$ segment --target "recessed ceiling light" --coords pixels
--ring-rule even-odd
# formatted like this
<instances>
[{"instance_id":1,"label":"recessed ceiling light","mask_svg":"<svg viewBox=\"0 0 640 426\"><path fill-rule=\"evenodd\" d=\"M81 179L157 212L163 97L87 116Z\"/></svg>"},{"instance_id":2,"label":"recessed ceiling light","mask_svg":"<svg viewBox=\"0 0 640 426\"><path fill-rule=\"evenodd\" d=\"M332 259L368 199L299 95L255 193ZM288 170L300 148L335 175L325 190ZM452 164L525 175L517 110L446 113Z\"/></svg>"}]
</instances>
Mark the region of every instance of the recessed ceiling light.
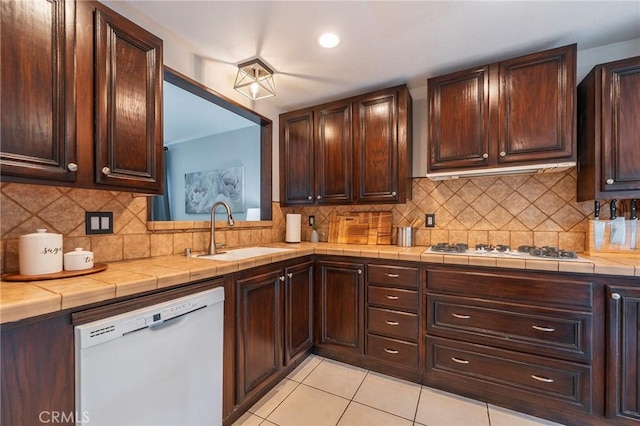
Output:
<instances>
[{"instance_id":1,"label":"recessed ceiling light","mask_svg":"<svg viewBox=\"0 0 640 426\"><path fill-rule=\"evenodd\" d=\"M319 40L319 44L323 47L327 48L331 48L335 47L339 44L340 40L338 36L336 34L330 33L325 33L320 36Z\"/></svg>"}]
</instances>

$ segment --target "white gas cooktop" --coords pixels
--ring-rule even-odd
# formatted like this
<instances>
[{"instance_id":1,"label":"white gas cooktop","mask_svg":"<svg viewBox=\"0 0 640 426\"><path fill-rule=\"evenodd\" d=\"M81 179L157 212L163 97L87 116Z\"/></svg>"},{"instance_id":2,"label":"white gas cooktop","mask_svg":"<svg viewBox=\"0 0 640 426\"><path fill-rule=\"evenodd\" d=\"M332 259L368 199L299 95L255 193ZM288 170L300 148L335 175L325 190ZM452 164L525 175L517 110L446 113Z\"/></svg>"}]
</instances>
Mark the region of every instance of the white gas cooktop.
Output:
<instances>
[{"instance_id":1,"label":"white gas cooktop","mask_svg":"<svg viewBox=\"0 0 640 426\"><path fill-rule=\"evenodd\" d=\"M456 256L479 257L504 258L531 260L556 261L557 262L584 262L588 263L591 261L578 257L574 258L558 257L549 257L535 256L525 252L514 251L510 250L503 251L493 250L478 250L470 248L464 252L454 252L434 250L430 247L422 253L427 254L451 255Z\"/></svg>"}]
</instances>

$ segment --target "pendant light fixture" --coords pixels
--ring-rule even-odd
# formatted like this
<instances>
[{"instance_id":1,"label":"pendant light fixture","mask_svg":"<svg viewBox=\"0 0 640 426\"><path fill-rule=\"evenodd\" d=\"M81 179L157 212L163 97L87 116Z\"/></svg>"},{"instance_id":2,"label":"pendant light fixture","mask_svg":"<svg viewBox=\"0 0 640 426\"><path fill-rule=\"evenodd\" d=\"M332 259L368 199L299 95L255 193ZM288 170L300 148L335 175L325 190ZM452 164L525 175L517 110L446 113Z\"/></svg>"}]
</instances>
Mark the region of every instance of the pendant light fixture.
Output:
<instances>
[{"instance_id":1,"label":"pendant light fixture","mask_svg":"<svg viewBox=\"0 0 640 426\"><path fill-rule=\"evenodd\" d=\"M275 86L273 77L274 71L258 58L245 62L238 65L238 71L234 86L234 89L253 100L263 99L268 97L275 96Z\"/></svg>"}]
</instances>

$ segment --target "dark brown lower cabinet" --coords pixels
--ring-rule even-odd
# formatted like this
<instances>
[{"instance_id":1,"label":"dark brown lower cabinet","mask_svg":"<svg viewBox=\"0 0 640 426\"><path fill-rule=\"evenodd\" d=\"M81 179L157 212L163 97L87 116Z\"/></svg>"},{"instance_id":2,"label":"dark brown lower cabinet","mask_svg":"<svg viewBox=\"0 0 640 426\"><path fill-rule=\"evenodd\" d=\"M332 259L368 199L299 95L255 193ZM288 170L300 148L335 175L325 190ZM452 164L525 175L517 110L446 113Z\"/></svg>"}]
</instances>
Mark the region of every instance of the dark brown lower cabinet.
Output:
<instances>
[{"instance_id":1,"label":"dark brown lower cabinet","mask_svg":"<svg viewBox=\"0 0 640 426\"><path fill-rule=\"evenodd\" d=\"M73 416L75 404L74 397L74 335L70 315L65 315L14 327L3 324L1 336L1 425L34 425L48 423L75 425L75 420Z\"/></svg>"},{"instance_id":2,"label":"dark brown lower cabinet","mask_svg":"<svg viewBox=\"0 0 640 426\"><path fill-rule=\"evenodd\" d=\"M282 309L282 284L284 280L283 272L279 269L257 275L242 276L236 280L236 310L237 314L236 335L236 399L241 402L247 395L265 386L269 381L282 367Z\"/></svg>"},{"instance_id":3,"label":"dark brown lower cabinet","mask_svg":"<svg viewBox=\"0 0 640 426\"><path fill-rule=\"evenodd\" d=\"M606 292L608 299L608 328L609 332L607 349L608 353L607 361L608 365L607 384L607 416L615 420L617 424L623 425L640 424L640 287L628 287L608 286Z\"/></svg>"},{"instance_id":4,"label":"dark brown lower cabinet","mask_svg":"<svg viewBox=\"0 0 640 426\"><path fill-rule=\"evenodd\" d=\"M423 380L426 385L570 425L602 424L604 420L604 297L603 286L595 282L592 276L527 271L526 276L521 272L497 271L467 267L432 267L426 269L426 360Z\"/></svg>"},{"instance_id":5,"label":"dark brown lower cabinet","mask_svg":"<svg viewBox=\"0 0 640 426\"><path fill-rule=\"evenodd\" d=\"M309 261L304 263L285 268L285 347L284 354L285 358L284 362L287 366L294 360L305 354L313 345L313 262Z\"/></svg>"},{"instance_id":6,"label":"dark brown lower cabinet","mask_svg":"<svg viewBox=\"0 0 640 426\"><path fill-rule=\"evenodd\" d=\"M225 412L224 424L232 424L245 411L301 362L311 350L313 343L314 262L309 258L272 265L267 265L235 274L231 281L235 289L235 321L233 326L235 330L235 353L232 361L225 366L225 371L232 369L236 389L232 392L234 401L232 409Z\"/></svg>"},{"instance_id":7,"label":"dark brown lower cabinet","mask_svg":"<svg viewBox=\"0 0 640 426\"><path fill-rule=\"evenodd\" d=\"M322 350L337 354L349 354L362 355L364 350L364 265L359 263L324 261L319 261L318 266L318 274L316 290L315 332L315 342Z\"/></svg>"}]
</instances>

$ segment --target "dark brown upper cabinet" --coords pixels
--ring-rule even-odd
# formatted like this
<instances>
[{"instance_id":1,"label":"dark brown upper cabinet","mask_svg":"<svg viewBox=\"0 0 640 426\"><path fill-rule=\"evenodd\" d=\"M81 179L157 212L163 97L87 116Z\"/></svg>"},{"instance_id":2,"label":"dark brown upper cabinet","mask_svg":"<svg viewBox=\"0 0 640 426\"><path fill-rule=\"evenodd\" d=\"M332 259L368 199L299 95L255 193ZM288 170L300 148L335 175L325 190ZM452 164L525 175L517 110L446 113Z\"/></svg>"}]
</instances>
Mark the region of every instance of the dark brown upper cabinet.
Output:
<instances>
[{"instance_id":1,"label":"dark brown upper cabinet","mask_svg":"<svg viewBox=\"0 0 640 426\"><path fill-rule=\"evenodd\" d=\"M398 86L280 115L280 161L281 205L393 203L401 203L411 198L411 98L406 86Z\"/></svg>"},{"instance_id":2,"label":"dark brown upper cabinet","mask_svg":"<svg viewBox=\"0 0 640 426\"><path fill-rule=\"evenodd\" d=\"M640 56L595 66L578 86L578 201L617 198L640 198Z\"/></svg>"},{"instance_id":3,"label":"dark brown upper cabinet","mask_svg":"<svg viewBox=\"0 0 640 426\"><path fill-rule=\"evenodd\" d=\"M70 0L64 1L35 0L31 1L1 1L0 6L0 46L2 69L0 76L1 153L0 162L2 176L11 178L40 179L56 182L75 182L77 170L75 96L75 2Z\"/></svg>"},{"instance_id":4,"label":"dark brown upper cabinet","mask_svg":"<svg viewBox=\"0 0 640 426\"><path fill-rule=\"evenodd\" d=\"M348 204L353 201L352 182L353 177L352 152L352 111L351 102L340 101L325 106L314 111L314 128L315 132L314 149L315 156L311 167L315 167L315 198L318 204Z\"/></svg>"},{"instance_id":5,"label":"dark brown upper cabinet","mask_svg":"<svg viewBox=\"0 0 640 426\"><path fill-rule=\"evenodd\" d=\"M575 100L576 44L428 79L429 107L429 153L428 172L459 170L474 168L493 168L559 161L575 161Z\"/></svg>"},{"instance_id":6,"label":"dark brown upper cabinet","mask_svg":"<svg viewBox=\"0 0 640 426\"><path fill-rule=\"evenodd\" d=\"M135 188L152 193L162 191L163 161L162 92L163 71L162 40L112 11L106 9L95 11L95 80L96 84L95 103L95 145L96 149L95 176L96 183L127 188Z\"/></svg>"},{"instance_id":7,"label":"dark brown upper cabinet","mask_svg":"<svg viewBox=\"0 0 640 426\"><path fill-rule=\"evenodd\" d=\"M2 151L0 158L2 180L41 184L155 193L163 193L162 81L162 41L100 3L92 1L38 1L6 1L1 3L2 17L2 74L0 79L2 110Z\"/></svg>"},{"instance_id":8,"label":"dark brown upper cabinet","mask_svg":"<svg viewBox=\"0 0 640 426\"><path fill-rule=\"evenodd\" d=\"M354 190L356 198L360 203L387 203L402 202L411 197L411 174L412 142L411 100L408 90L403 87L377 92L359 97L353 102L354 108L353 130L354 138Z\"/></svg>"}]
</instances>

